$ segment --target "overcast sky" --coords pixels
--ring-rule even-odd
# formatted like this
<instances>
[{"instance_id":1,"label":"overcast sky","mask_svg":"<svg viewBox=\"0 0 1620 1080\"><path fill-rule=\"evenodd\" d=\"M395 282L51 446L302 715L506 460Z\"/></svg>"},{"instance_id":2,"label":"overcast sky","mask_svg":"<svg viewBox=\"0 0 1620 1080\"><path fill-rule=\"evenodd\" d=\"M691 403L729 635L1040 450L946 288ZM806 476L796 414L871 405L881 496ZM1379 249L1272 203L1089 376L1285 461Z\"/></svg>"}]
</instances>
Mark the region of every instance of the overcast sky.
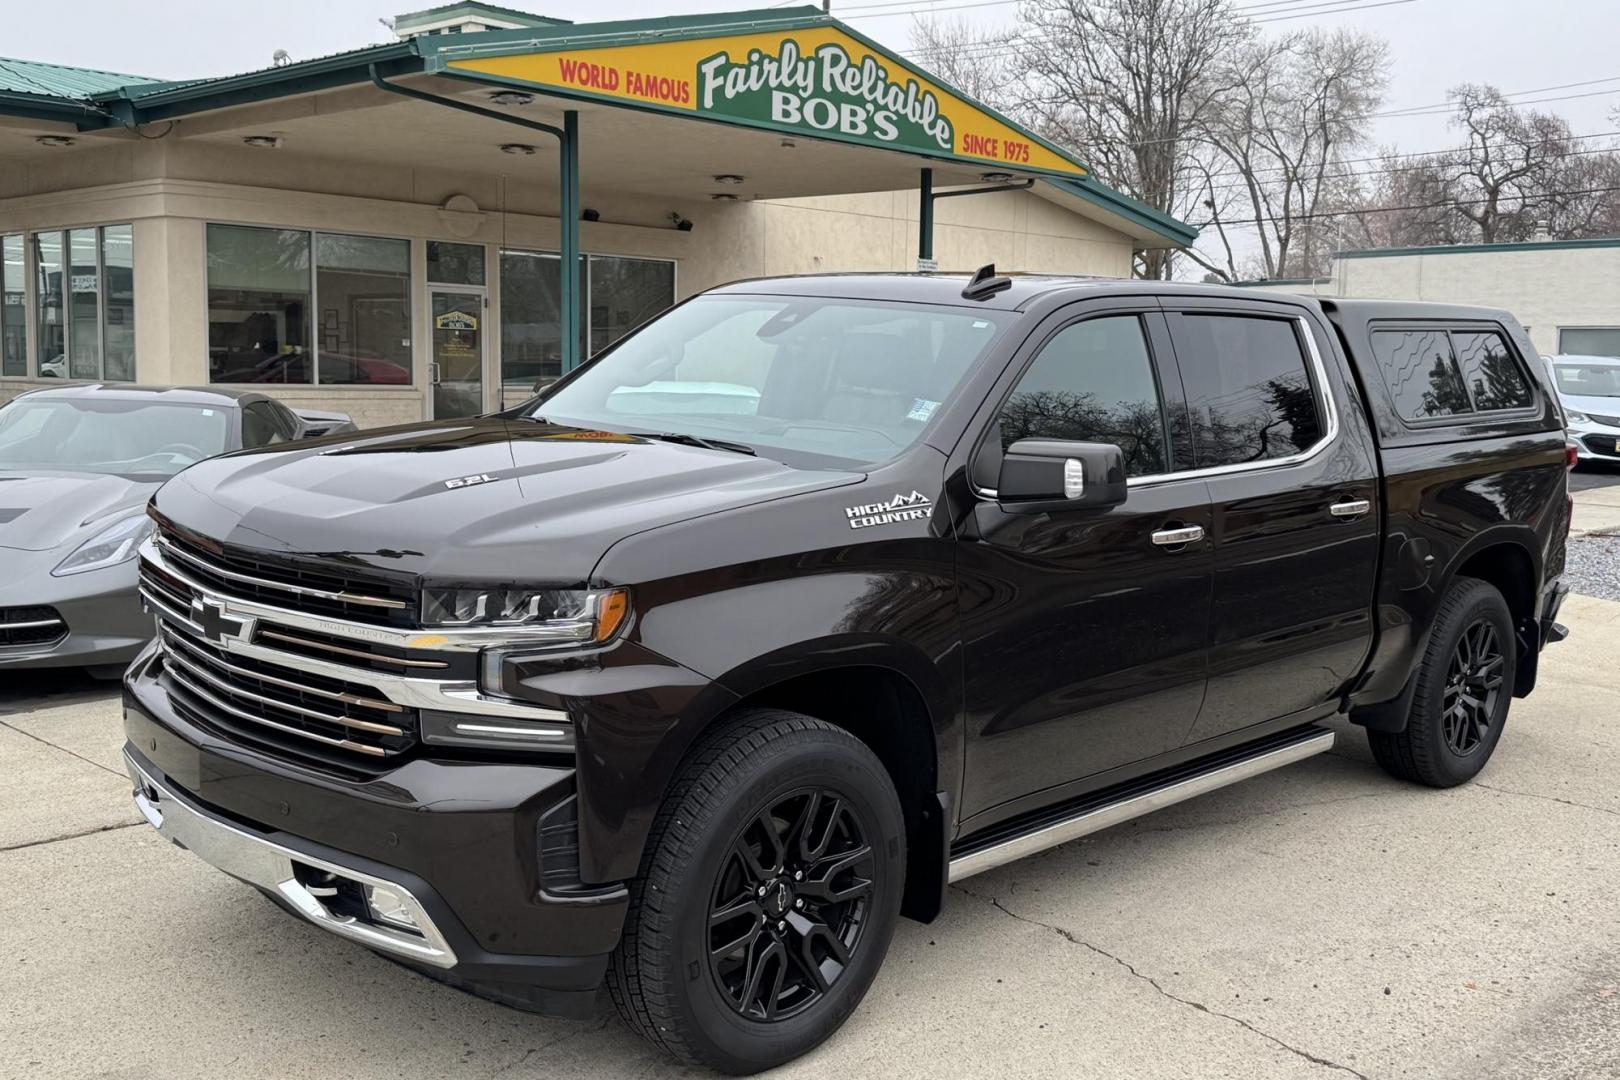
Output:
<instances>
[{"instance_id":1,"label":"overcast sky","mask_svg":"<svg viewBox=\"0 0 1620 1080\"><path fill-rule=\"evenodd\" d=\"M1309 0L1234 0L1259 12L1307 8L1307 15L1262 26L1268 33L1309 26L1350 25L1382 34L1392 42L1393 69L1385 111L1443 106L1448 88L1465 81L1491 82L1508 92L1536 91L1520 98L1565 116L1577 134L1607 132L1620 127L1609 115L1620 103L1620 1L1600 0L1414 0L1339 14L1308 13ZM266 66L278 47L300 60L393 39L378 18L433 5L427 0L270 0L246 5L207 0L56 0L0 0L0 55L175 79L228 74ZM986 27L1011 22L1017 6L1008 0L833 0L833 12L884 44L903 52L909 45L918 11L951 11ZM576 21L598 21L682 12L738 10L753 6L749 0L591 0L507 0L507 5ZM1440 107L1424 115L1379 118L1375 134L1379 143L1407 152L1439 149L1459 140ZM1371 6L1381 0L1345 0Z\"/></svg>"}]
</instances>

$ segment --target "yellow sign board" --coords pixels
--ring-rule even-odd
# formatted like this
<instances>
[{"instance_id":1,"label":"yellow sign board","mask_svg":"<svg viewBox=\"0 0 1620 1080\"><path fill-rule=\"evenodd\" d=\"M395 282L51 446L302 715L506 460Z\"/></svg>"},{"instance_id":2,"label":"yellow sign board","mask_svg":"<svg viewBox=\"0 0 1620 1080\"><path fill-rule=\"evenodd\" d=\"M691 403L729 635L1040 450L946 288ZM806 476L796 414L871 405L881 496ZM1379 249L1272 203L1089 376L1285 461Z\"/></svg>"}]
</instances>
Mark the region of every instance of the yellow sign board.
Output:
<instances>
[{"instance_id":1,"label":"yellow sign board","mask_svg":"<svg viewBox=\"0 0 1620 1080\"><path fill-rule=\"evenodd\" d=\"M1057 151L835 26L791 30L449 60L450 69L602 98L613 99L810 136L969 160L977 163L1082 177L1086 170Z\"/></svg>"},{"instance_id":2,"label":"yellow sign board","mask_svg":"<svg viewBox=\"0 0 1620 1080\"><path fill-rule=\"evenodd\" d=\"M477 315L469 312L453 310L435 316L434 323L435 330L458 331L476 331L479 326L479 320Z\"/></svg>"}]
</instances>

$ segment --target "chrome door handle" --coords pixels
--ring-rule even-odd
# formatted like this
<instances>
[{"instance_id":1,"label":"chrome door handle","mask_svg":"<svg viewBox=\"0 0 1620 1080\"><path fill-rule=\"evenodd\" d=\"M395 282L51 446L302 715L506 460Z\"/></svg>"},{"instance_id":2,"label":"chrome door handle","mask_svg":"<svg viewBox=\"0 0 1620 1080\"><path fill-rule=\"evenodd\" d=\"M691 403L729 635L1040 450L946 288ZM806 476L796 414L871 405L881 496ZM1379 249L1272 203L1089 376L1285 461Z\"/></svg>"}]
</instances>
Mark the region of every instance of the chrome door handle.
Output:
<instances>
[{"instance_id":1,"label":"chrome door handle","mask_svg":"<svg viewBox=\"0 0 1620 1080\"><path fill-rule=\"evenodd\" d=\"M1203 538L1205 534L1203 527L1196 525L1160 530L1152 533L1152 541L1155 545L1164 546L1172 546L1181 545L1197 541Z\"/></svg>"},{"instance_id":2,"label":"chrome door handle","mask_svg":"<svg viewBox=\"0 0 1620 1080\"><path fill-rule=\"evenodd\" d=\"M1330 512L1334 517L1349 518L1360 516L1370 510L1370 500L1364 499L1354 499L1335 503L1330 506Z\"/></svg>"}]
</instances>

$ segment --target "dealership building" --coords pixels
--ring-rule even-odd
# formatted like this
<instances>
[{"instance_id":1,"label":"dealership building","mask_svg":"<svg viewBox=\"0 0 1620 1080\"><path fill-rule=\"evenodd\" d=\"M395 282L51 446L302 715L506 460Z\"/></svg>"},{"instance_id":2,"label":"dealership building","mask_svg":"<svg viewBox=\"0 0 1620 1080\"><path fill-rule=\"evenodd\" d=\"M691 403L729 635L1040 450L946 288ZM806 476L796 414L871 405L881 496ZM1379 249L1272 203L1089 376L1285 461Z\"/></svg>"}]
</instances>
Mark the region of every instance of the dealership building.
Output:
<instances>
[{"instance_id":1,"label":"dealership building","mask_svg":"<svg viewBox=\"0 0 1620 1080\"><path fill-rule=\"evenodd\" d=\"M1509 310L1528 331L1536 347L1545 354L1620 355L1620 237L1578 240L1360 250L1338 253L1327 277L1246 283L1254 289L1338 297L1415 300L1490 306Z\"/></svg>"},{"instance_id":2,"label":"dealership building","mask_svg":"<svg viewBox=\"0 0 1620 1080\"><path fill-rule=\"evenodd\" d=\"M1080 162L811 6L582 25L471 1L396 17L393 41L318 59L290 59L238 76L172 81L0 58L0 400L61 378L256 387L298 406L347 410L363 426L479 413L525 397L537 379L559 375L680 298L731 279L788 273L978 267L1128 277L1135 250L1188 246L1197 232L1099 183Z\"/></svg>"}]
</instances>

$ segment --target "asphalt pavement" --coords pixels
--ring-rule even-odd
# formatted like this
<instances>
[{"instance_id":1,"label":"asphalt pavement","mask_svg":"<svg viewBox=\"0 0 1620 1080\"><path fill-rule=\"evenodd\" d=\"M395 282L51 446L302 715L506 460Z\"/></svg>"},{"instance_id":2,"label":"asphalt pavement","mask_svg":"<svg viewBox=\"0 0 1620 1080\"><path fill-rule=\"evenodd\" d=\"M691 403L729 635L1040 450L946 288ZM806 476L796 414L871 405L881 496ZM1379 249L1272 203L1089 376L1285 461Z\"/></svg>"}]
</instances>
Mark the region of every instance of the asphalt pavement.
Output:
<instances>
[{"instance_id":1,"label":"asphalt pavement","mask_svg":"<svg viewBox=\"0 0 1620 1080\"><path fill-rule=\"evenodd\" d=\"M1475 783L1442 792L1393 781L1372 765L1362 733L1345 726L1335 751L965 881L933 925L902 923L887 963L862 1008L831 1042L778 1074L787 1077L1279 1078L1614 1080L1620 1065L1620 603L1572 596L1564 612L1572 637L1547 652L1537 693L1515 704L1495 759ZM119 761L119 707L112 692L87 680L11 678L0 687L0 754L9 784L0 812L0 1078L662 1077L691 1075L648 1050L606 1012L587 1023L540 1018L467 997L294 920L138 822Z\"/></svg>"}]
</instances>

